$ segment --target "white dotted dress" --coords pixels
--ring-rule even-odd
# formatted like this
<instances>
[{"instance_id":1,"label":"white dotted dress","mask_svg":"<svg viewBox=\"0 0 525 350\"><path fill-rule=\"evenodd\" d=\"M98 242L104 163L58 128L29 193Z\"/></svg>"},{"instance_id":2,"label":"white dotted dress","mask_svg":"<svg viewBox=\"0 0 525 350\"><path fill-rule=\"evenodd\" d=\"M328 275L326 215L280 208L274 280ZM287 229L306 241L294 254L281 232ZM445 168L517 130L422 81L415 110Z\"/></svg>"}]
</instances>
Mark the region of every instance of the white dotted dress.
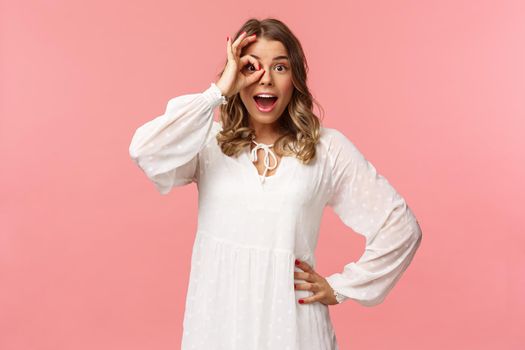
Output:
<instances>
[{"instance_id":1,"label":"white dotted dress","mask_svg":"<svg viewBox=\"0 0 525 350\"><path fill-rule=\"evenodd\" d=\"M238 157L230 157L223 154L215 138L222 125L213 119L214 109L226 100L216 85L212 83L205 91L176 97L169 100L165 113L141 125L133 135L129 149L130 156L161 194L167 194L174 187L196 182L199 195L198 225L192 253L190 277L186 299L181 349L186 350L337 350L338 346L329 313L329 306L321 303L299 304L298 299L313 295L310 291L294 290L294 283L305 283L293 276L293 271L303 271L294 265L295 258L305 261L316 269L315 251L324 206L329 205L349 228L366 237L366 248L361 258L344 266L342 271L324 277L341 298L341 302L352 300L366 306L376 305L382 301L410 263L421 241L422 234L418 222L405 201L345 135L335 129L322 127L320 141L316 147L316 156L307 166L294 157L283 157L273 176L261 176L252 161L254 156L248 145ZM270 168L275 165L269 145L262 144L256 147L265 149L266 167Z\"/></svg>"}]
</instances>

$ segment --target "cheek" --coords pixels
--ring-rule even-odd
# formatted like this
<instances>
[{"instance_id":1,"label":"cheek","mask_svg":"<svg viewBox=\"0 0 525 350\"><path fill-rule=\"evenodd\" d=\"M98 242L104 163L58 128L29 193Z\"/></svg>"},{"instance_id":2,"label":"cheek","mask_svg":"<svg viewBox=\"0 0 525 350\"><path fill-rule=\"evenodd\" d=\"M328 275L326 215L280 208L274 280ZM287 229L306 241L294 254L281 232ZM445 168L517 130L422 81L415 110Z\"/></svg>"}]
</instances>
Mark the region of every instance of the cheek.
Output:
<instances>
[{"instance_id":1,"label":"cheek","mask_svg":"<svg viewBox=\"0 0 525 350\"><path fill-rule=\"evenodd\" d=\"M283 89L283 95L287 97L286 98L287 100L291 99L291 97L293 93L294 87L292 82L291 81L285 85Z\"/></svg>"},{"instance_id":2,"label":"cheek","mask_svg":"<svg viewBox=\"0 0 525 350\"><path fill-rule=\"evenodd\" d=\"M241 100L244 104L246 107L248 103L249 104L252 99L248 93L244 92L240 92L239 97L240 95Z\"/></svg>"},{"instance_id":3,"label":"cheek","mask_svg":"<svg viewBox=\"0 0 525 350\"><path fill-rule=\"evenodd\" d=\"M286 96L291 96L292 93L294 88L292 79L290 78L283 82L283 91Z\"/></svg>"}]
</instances>

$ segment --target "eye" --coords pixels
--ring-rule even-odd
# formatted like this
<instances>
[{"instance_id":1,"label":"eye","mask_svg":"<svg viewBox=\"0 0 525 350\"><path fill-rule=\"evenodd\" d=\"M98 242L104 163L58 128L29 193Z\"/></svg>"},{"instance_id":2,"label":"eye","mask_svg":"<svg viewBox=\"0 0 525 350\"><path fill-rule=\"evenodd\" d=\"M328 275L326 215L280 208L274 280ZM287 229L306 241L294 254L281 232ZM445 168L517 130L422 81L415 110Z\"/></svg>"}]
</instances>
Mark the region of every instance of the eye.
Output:
<instances>
[{"instance_id":1,"label":"eye","mask_svg":"<svg viewBox=\"0 0 525 350\"><path fill-rule=\"evenodd\" d=\"M251 72L257 71L257 70L253 64L249 63L250 64L245 65L245 69ZM280 67L283 69L279 70L277 71L279 72L284 72L289 69L288 68L286 65L282 64L275 65L277 66L275 67ZM253 68L253 70L251 69L249 68Z\"/></svg>"},{"instance_id":2,"label":"eye","mask_svg":"<svg viewBox=\"0 0 525 350\"><path fill-rule=\"evenodd\" d=\"M250 68L251 67L255 68L253 69L255 70L251 70L252 72L255 71L256 71L255 66L252 64L250 63L246 65L245 68L246 70L250 71Z\"/></svg>"}]
</instances>

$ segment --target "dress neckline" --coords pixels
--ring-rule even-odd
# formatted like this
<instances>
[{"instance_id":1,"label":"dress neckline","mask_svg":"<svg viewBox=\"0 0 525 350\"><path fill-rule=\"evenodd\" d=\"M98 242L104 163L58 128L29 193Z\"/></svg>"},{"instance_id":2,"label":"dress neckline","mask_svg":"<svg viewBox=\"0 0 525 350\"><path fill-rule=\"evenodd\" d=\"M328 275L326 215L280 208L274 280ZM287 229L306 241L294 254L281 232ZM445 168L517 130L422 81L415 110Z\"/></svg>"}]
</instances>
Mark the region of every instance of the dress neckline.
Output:
<instances>
[{"instance_id":1,"label":"dress neckline","mask_svg":"<svg viewBox=\"0 0 525 350\"><path fill-rule=\"evenodd\" d=\"M265 183L266 179L276 177L280 172L283 161L285 157L281 157L281 161L278 165L277 157L271 148L275 145L273 144L267 144L260 142L258 142L252 139L252 142L256 144L256 147L255 147L249 151L249 157L261 183ZM257 151L261 148L264 152L264 160L263 158L265 168L263 174L259 174L258 170L254 163L258 158ZM269 170L275 169L279 164L279 166L273 175L267 177L266 174ZM270 164L270 157L273 158L273 165Z\"/></svg>"}]
</instances>

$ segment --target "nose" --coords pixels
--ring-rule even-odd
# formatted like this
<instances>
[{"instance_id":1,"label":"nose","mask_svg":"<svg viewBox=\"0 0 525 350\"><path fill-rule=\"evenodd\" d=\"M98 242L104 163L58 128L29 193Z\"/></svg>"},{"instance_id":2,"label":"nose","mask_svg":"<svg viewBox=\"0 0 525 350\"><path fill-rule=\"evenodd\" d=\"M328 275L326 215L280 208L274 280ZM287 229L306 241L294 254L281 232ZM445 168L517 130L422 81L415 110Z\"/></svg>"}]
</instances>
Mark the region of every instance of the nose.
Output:
<instances>
[{"instance_id":1,"label":"nose","mask_svg":"<svg viewBox=\"0 0 525 350\"><path fill-rule=\"evenodd\" d=\"M271 84L272 80L271 73L269 69L266 69L259 80L260 84Z\"/></svg>"}]
</instances>

